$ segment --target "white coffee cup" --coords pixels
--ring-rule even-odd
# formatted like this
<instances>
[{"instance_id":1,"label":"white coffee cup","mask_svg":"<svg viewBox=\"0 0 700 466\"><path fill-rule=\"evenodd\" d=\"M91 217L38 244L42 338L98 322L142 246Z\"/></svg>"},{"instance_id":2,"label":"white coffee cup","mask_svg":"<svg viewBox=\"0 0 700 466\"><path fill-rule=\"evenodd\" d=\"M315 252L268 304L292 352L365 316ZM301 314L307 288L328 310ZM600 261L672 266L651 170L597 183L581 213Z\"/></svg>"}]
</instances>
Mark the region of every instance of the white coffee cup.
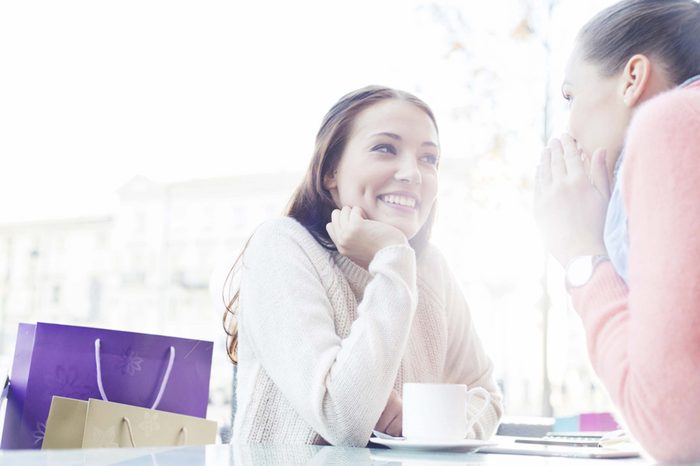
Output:
<instances>
[{"instance_id":1,"label":"white coffee cup","mask_svg":"<svg viewBox=\"0 0 700 466\"><path fill-rule=\"evenodd\" d=\"M481 387L476 387L469 389L463 384L406 383L403 387L403 437L412 440L460 440L465 439L472 426L487 409L491 400L490 392ZM468 413L468 406L473 396L479 394L484 400L483 405L470 417Z\"/></svg>"}]
</instances>

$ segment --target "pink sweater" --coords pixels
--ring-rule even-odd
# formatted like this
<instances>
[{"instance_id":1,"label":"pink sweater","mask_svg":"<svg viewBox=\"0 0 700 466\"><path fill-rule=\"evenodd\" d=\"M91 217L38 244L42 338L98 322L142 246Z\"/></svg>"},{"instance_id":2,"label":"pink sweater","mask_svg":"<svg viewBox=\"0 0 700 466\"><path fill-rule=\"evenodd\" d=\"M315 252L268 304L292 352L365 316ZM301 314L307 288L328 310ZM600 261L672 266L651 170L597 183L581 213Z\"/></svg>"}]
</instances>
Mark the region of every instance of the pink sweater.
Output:
<instances>
[{"instance_id":1,"label":"pink sweater","mask_svg":"<svg viewBox=\"0 0 700 466\"><path fill-rule=\"evenodd\" d=\"M574 306L581 317L586 331L591 363L623 416L628 428L650 455L663 462L700 461L700 81L685 88L672 90L651 99L639 109L628 131L623 178L623 194L628 217L630 246L629 265L629 290L608 261L600 265L590 282L572 294Z\"/></svg>"}]
</instances>

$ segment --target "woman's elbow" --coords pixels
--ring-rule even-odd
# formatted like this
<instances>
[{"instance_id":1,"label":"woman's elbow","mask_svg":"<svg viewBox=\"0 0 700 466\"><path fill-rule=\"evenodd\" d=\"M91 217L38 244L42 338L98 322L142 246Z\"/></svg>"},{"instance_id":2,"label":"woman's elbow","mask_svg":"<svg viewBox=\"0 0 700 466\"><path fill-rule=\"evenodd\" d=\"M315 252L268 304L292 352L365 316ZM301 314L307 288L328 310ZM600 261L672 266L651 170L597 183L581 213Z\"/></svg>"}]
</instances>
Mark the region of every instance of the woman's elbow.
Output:
<instances>
[{"instance_id":1,"label":"woman's elbow","mask_svg":"<svg viewBox=\"0 0 700 466\"><path fill-rule=\"evenodd\" d=\"M645 451L653 458L661 463L668 464L678 464L697 463L700 459L700 442L697 441L700 437L700 431L693 429L675 432L673 428L658 434L654 437L649 437L640 442Z\"/></svg>"},{"instance_id":2,"label":"woman's elbow","mask_svg":"<svg viewBox=\"0 0 700 466\"><path fill-rule=\"evenodd\" d=\"M333 446L350 447L365 447L368 443L371 432L371 427L368 427L364 421L347 412L342 415L338 415L330 416L326 415L319 419L317 424L319 435L329 444Z\"/></svg>"},{"instance_id":3,"label":"woman's elbow","mask_svg":"<svg viewBox=\"0 0 700 466\"><path fill-rule=\"evenodd\" d=\"M350 429L345 429L342 431L330 432L322 438L333 446L363 448L367 446L369 440L369 436Z\"/></svg>"}]
</instances>

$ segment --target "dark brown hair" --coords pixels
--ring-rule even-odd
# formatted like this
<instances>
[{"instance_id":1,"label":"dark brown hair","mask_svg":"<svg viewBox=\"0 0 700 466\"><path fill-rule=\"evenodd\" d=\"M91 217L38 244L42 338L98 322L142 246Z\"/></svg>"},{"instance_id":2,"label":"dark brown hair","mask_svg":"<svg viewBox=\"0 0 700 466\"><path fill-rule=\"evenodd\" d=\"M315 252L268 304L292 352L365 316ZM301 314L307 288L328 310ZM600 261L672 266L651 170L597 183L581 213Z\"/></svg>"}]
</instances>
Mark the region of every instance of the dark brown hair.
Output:
<instances>
[{"instance_id":1,"label":"dark brown hair","mask_svg":"<svg viewBox=\"0 0 700 466\"><path fill-rule=\"evenodd\" d=\"M601 65L605 75L610 76L622 71L628 60L635 54L641 54L661 60L673 83L679 84L700 73L700 4L694 0L623 0L600 12L587 23L579 33L579 39L582 46L585 59Z\"/></svg>"},{"instance_id":2,"label":"dark brown hair","mask_svg":"<svg viewBox=\"0 0 700 466\"><path fill-rule=\"evenodd\" d=\"M330 250L337 250L326 230L326 224L330 221L332 212L337 206L323 183L326 175L337 167L352 131L355 120L362 111L381 101L395 99L411 103L426 113L434 124L437 132L437 124L433 112L422 100L407 92L380 86L367 86L345 95L332 107L324 117L316 137L315 149L304 179L295 191L289 202L285 215L292 217L302 224L323 247ZM223 326L228 336L227 343L227 352L233 363L237 363L238 330L236 313L240 289L232 284L242 259L247 243L229 271L224 290L230 292L235 288L232 298L228 300L223 297L226 308L223 318ZM423 228L409 241L417 254L421 253L428 243L434 221L436 208L434 204Z\"/></svg>"}]
</instances>

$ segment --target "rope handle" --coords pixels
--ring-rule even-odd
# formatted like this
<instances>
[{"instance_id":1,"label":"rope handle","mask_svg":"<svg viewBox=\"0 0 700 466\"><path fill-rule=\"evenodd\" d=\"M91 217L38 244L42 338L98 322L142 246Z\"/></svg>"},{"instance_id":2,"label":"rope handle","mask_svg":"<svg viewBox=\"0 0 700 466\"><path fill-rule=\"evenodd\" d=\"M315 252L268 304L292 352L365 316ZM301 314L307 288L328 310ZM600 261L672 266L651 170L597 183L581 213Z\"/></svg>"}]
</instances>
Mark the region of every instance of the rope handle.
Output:
<instances>
[{"instance_id":1,"label":"rope handle","mask_svg":"<svg viewBox=\"0 0 700 466\"><path fill-rule=\"evenodd\" d=\"M156 409L156 408L160 402L165 390L174 363L175 353L175 348L170 345L169 354L169 360L159 391L153 404L150 409ZM109 401L104 390L102 378L100 352L101 342L99 338L97 338L94 343L95 349L95 357L97 377L97 383L100 394L104 401Z\"/></svg>"},{"instance_id":2,"label":"rope handle","mask_svg":"<svg viewBox=\"0 0 700 466\"><path fill-rule=\"evenodd\" d=\"M128 434L131 445L131 447L136 448L131 425L130 420L126 417L122 417L122 423L126 424ZM187 428L183 426L178 433L178 437L182 433L182 442L178 444L181 446L187 444L188 434Z\"/></svg>"},{"instance_id":3,"label":"rope handle","mask_svg":"<svg viewBox=\"0 0 700 466\"><path fill-rule=\"evenodd\" d=\"M126 417L122 417L122 422L126 424L128 434L131 445L131 447L135 448L135 444L133 435L130 420Z\"/></svg>"}]
</instances>

